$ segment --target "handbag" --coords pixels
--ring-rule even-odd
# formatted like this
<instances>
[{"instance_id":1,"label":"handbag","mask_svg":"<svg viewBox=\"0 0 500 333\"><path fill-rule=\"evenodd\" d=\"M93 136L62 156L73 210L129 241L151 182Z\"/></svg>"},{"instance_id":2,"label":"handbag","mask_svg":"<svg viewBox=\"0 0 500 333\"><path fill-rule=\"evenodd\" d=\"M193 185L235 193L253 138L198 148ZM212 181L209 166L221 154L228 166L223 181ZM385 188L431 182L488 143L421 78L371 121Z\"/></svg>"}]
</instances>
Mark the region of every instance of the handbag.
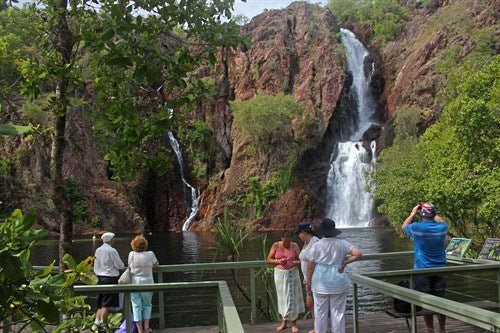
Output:
<instances>
[{"instance_id":1,"label":"handbag","mask_svg":"<svg viewBox=\"0 0 500 333\"><path fill-rule=\"evenodd\" d=\"M129 284L132 282L132 278L131 265L129 265L121 275L119 279L118 280L118 284ZM133 255L132 253L132 258L131 262L133 262Z\"/></svg>"},{"instance_id":2,"label":"handbag","mask_svg":"<svg viewBox=\"0 0 500 333\"><path fill-rule=\"evenodd\" d=\"M132 279L132 275L130 267L127 267L124 272L123 272L118 280L118 284L130 284Z\"/></svg>"}]
</instances>

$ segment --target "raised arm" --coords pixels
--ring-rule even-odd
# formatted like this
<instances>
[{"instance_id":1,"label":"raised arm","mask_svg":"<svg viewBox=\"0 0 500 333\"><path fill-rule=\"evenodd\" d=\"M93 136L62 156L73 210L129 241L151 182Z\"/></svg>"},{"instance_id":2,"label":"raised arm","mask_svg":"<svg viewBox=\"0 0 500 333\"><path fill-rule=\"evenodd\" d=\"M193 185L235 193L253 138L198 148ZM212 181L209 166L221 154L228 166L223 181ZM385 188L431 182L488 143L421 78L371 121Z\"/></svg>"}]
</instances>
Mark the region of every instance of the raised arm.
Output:
<instances>
[{"instance_id":1,"label":"raised arm","mask_svg":"<svg viewBox=\"0 0 500 333\"><path fill-rule=\"evenodd\" d=\"M401 228L404 232L405 227L410 224L413 223L414 219L418 212L418 210L420 207L420 205L418 205L413 208L411 213L410 214L403 223L401 227Z\"/></svg>"}]
</instances>

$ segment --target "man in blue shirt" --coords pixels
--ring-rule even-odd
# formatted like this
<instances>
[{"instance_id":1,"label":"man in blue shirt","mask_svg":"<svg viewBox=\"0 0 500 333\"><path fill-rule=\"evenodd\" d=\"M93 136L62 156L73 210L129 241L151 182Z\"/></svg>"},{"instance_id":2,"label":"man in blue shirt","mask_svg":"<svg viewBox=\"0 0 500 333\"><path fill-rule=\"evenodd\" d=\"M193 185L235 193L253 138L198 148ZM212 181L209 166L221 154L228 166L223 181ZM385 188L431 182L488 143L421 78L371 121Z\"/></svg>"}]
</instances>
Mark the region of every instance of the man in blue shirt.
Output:
<instances>
[{"instance_id":1,"label":"man in blue shirt","mask_svg":"<svg viewBox=\"0 0 500 333\"><path fill-rule=\"evenodd\" d=\"M401 228L405 234L413 238L414 244L414 269L442 267L446 266L445 240L448 231L448 227L442 218L437 215L435 208L432 204L425 203L420 205L415 206L409 216L404 222ZM417 275L414 279L415 290L440 297L445 297L446 277L441 275L426 275L428 276ZM427 333L431 333L435 332L433 326L433 315L424 315L424 319L427 329ZM441 333L445 333L445 327L446 317L441 314L437 314L440 330ZM419 213L423 221L413 224L415 216Z\"/></svg>"}]
</instances>

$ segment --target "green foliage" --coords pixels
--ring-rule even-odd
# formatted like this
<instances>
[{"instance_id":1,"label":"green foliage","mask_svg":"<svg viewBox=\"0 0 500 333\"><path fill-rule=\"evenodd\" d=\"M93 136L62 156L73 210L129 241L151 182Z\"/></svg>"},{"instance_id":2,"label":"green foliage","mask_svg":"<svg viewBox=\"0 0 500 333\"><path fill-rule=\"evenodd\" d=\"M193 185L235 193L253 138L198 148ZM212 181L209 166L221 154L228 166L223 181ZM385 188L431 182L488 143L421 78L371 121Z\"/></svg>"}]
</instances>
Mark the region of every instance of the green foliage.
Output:
<instances>
[{"instance_id":1,"label":"green foliage","mask_svg":"<svg viewBox=\"0 0 500 333\"><path fill-rule=\"evenodd\" d=\"M86 316L90 308L85 302L87 296L73 296L71 288L74 283L81 282L88 284L97 284L97 278L92 272L92 256L77 264L69 254L64 257L64 262L68 267L63 273L53 274L54 262L43 270L34 270L29 261L31 247L47 235L47 230L31 230L36 218L34 214L23 215L20 210L16 210L0 224L0 322L8 327L10 319L15 331L23 332L29 329L34 332L44 331L47 324L57 325L53 332L60 332L67 328L76 333L82 329L89 329L92 323L91 318ZM60 315L66 315L65 321L60 323Z\"/></svg>"},{"instance_id":2,"label":"green foliage","mask_svg":"<svg viewBox=\"0 0 500 333\"><path fill-rule=\"evenodd\" d=\"M295 102L293 96L287 95L279 94L275 96L267 95L258 95L253 99L245 101L240 101L231 103L233 110L235 125L244 130L248 137L259 144L269 145L273 142L279 142L285 140L293 139L293 128L292 123L293 119L302 115L304 106L302 104Z\"/></svg>"},{"instance_id":3,"label":"green foliage","mask_svg":"<svg viewBox=\"0 0 500 333\"><path fill-rule=\"evenodd\" d=\"M91 226L95 228L98 228L100 225L100 220L98 216L94 216L91 221Z\"/></svg>"},{"instance_id":4,"label":"green foliage","mask_svg":"<svg viewBox=\"0 0 500 333\"><path fill-rule=\"evenodd\" d=\"M73 179L66 179L65 184L64 191L68 198L71 207L71 211L72 217L75 222L79 224L85 224L88 217L88 203L83 196L80 190L77 182Z\"/></svg>"},{"instance_id":5,"label":"green foliage","mask_svg":"<svg viewBox=\"0 0 500 333\"><path fill-rule=\"evenodd\" d=\"M372 29L373 33L371 38L380 42L381 47L384 47L388 42L396 39L399 35L403 27L404 22L408 19L408 14L406 9L400 5L397 0L330 0L327 6L331 11L335 19L340 25L351 24L358 22L364 26Z\"/></svg>"},{"instance_id":6,"label":"green foliage","mask_svg":"<svg viewBox=\"0 0 500 333\"><path fill-rule=\"evenodd\" d=\"M224 16L231 18L232 0L216 1L199 0L183 2L169 1L160 1L123 6L111 0L104 0L100 2L102 13L95 19L89 19L82 30L85 44L93 54L90 65L93 83L96 89L97 101L100 107L99 119L94 128L103 134L110 142L110 150L106 157L114 168L114 178L131 178L141 168L150 168L162 175L168 162L168 152L154 141L164 136L166 130L170 129L172 124L172 116L168 108L179 110L183 108L191 109L202 91L206 91L204 81L190 74L201 66L215 64L217 48L222 45L233 45L242 40L235 23L231 21L222 22ZM167 92L177 91L175 98L169 100L166 108L156 93L156 89L161 83ZM147 15L153 7L156 15ZM145 149L145 146L155 146L154 150Z\"/></svg>"},{"instance_id":7,"label":"green foliage","mask_svg":"<svg viewBox=\"0 0 500 333\"><path fill-rule=\"evenodd\" d=\"M247 182L246 196L243 200L243 204L246 209L250 204L255 208L255 217L260 217L265 209L269 204L273 200L285 193L286 190L290 187L292 174L292 164L286 167L280 167L271 175L271 179L262 183L255 177L249 178Z\"/></svg>"},{"instance_id":8,"label":"green foliage","mask_svg":"<svg viewBox=\"0 0 500 333\"><path fill-rule=\"evenodd\" d=\"M414 204L420 201L432 201L449 223L453 234L469 237L481 241L486 237L496 237L500 230L496 221L500 205L500 116L500 85L498 79L500 75L500 56L496 56L480 70L469 72L458 85L453 81L448 82L447 89L453 92L448 96L454 96L446 106L440 121L430 127L418 140L401 137L396 139L393 146L383 151L371 179L376 184L374 197L385 201L380 210L388 213L390 222L395 226L399 225ZM464 74L463 68L458 66L456 70Z\"/></svg>"},{"instance_id":9,"label":"green foliage","mask_svg":"<svg viewBox=\"0 0 500 333\"><path fill-rule=\"evenodd\" d=\"M4 158L0 159L0 180L5 178L9 175L11 171L12 161L8 158Z\"/></svg>"},{"instance_id":10,"label":"green foliage","mask_svg":"<svg viewBox=\"0 0 500 333\"><path fill-rule=\"evenodd\" d=\"M238 261L240 255L240 251L244 246L246 241L250 239L253 230L247 225L236 219L235 216L230 213L225 209L222 219L219 218L216 223L217 234L216 238L217 246L217 253L225 256L228 261Z\"/></svg>"},{"instance_id":11,"label":"green foliage","mask_svg":"<svg viewBox=\"0 0 500 333\"><path fill-rule=\"evenodd\" d=\"M0 124L0 135L19 135L27 132L32 128L29 126L23 126L8 124Z\"/></svg>"},{"instance_id":12,"label":"green foliage","mask_svg":"<svg viewBox=\"0 0 500 333\"><path fill-rule=\"evenodd\" d=\"M211 175L211 171L215 168L215 152L211 144L214 140L214 135L213 131L206 122L200 121L192 121L186 126L180 127L177 131L179 138L183 143L193 171L194 176L199 180L207 179Z\"/></svg>"}]
</instances>

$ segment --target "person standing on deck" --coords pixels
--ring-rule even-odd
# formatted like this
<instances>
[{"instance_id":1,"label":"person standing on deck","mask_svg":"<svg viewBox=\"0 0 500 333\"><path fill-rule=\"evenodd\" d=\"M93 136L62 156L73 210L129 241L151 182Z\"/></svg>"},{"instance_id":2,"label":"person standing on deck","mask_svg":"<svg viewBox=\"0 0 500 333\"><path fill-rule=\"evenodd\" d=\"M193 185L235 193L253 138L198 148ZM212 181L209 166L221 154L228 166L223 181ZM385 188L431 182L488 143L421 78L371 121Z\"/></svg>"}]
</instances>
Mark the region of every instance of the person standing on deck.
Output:
<instances>
[{"instance_id":1,"label":"person standing on deck","mask_svg":"<svg viewBox=\"0 0 500 333\"><path fill-rule=\"evenodd\" d=\"M267 258L267 262L275 265L274 273L274 277L278 301L278 311L281 316L281 324L275 329L279 332L287 328L287 321L291 321L291 333L298 333L297 320L299 314L305 311L303 296L298 266L300 265L299 254L300 250L298 245L292 241L293 231L284 231L281 236L281 241L275 242L272 246Z\"/></svg>"},{"instance_id":2,"label":"person standing on deck","mask_svg":"<svg viewBox=\"0 0 500 333\"><path fill-rule=\"evenodd\" d=\"M101 285L118 284L118 280L120 274L119 270L124 269L124 264L120 258L118 251L112 247L113 240L115 233L107 232L100 236L104 244L98 248L95 253L94 272L98 279L98 284ZM99 293L97 296L97 310L95 322L98 332L106 332L107 320L109 308L119 307L119 295L116 293Z\"/></svg>"},{"instance_id":3,"label":"person standing on deck","mask_svg":"<svg viewBox=\"0 0 500 333\"><path fill-rule=\"evenodd\" d=\"M307 274L304 283L309 285L313 293L314 303L314 328L316 333L326 333L328 325L328 315L330 315L331 327L331 332L338 333L345 333L345 312L347 295L351 287L350 281L344 270L347 265L362 258L362 253L357 247L342 239L336 238L342 232L337 229L334 221L327 218L322 221L317 231L323 238L314 243L308 251L305 258L308 262Z\"/></svg>"},{"instance_id":4,"label":"person standing on deck","mask_svg":"<svg viewBox=\"0 0 500 333\"><path fill-rule=\"evenodd\" d=\"M303 247L299 255L299 258L301 262L301 271L304 277L304 281L307 274L308 261L307 260L307 254L310 249L315 242L319 241L319 239L316 235L311 224L306 221L301 221L297 226L295 232L304 243ZM309 309L311 313L312 318L314 321L314 307L313 294L311 289L310 284L305 285L306 289L306 305ZM314 327L309 333L315 333Z\"/></svg>"},{"instance_id":5,"label":"person standing on deck","mask_svg":"<svg viewBox=\"0 0 500 333\"><path fill-rule=\"evenodd\" d=\"M426 203L417 205L413 208L411 213L404 222L401 228L406 235L413 238L414 246L414 269L445 267L446 265L445 241L448 230L447 225L441 217L437 215L435 208L432 204ZM414 279L415 290L440 297L445 297L446 277L442 275L416 275ZM424 315L424 319L428 333L434 333L433 314ZM439 333L445 333L446 316L441 314L437 314L439 325ZM418 214L422 217L422 221L418 223L414 223L414 218Z\"/></svg>"}]
</instances>

